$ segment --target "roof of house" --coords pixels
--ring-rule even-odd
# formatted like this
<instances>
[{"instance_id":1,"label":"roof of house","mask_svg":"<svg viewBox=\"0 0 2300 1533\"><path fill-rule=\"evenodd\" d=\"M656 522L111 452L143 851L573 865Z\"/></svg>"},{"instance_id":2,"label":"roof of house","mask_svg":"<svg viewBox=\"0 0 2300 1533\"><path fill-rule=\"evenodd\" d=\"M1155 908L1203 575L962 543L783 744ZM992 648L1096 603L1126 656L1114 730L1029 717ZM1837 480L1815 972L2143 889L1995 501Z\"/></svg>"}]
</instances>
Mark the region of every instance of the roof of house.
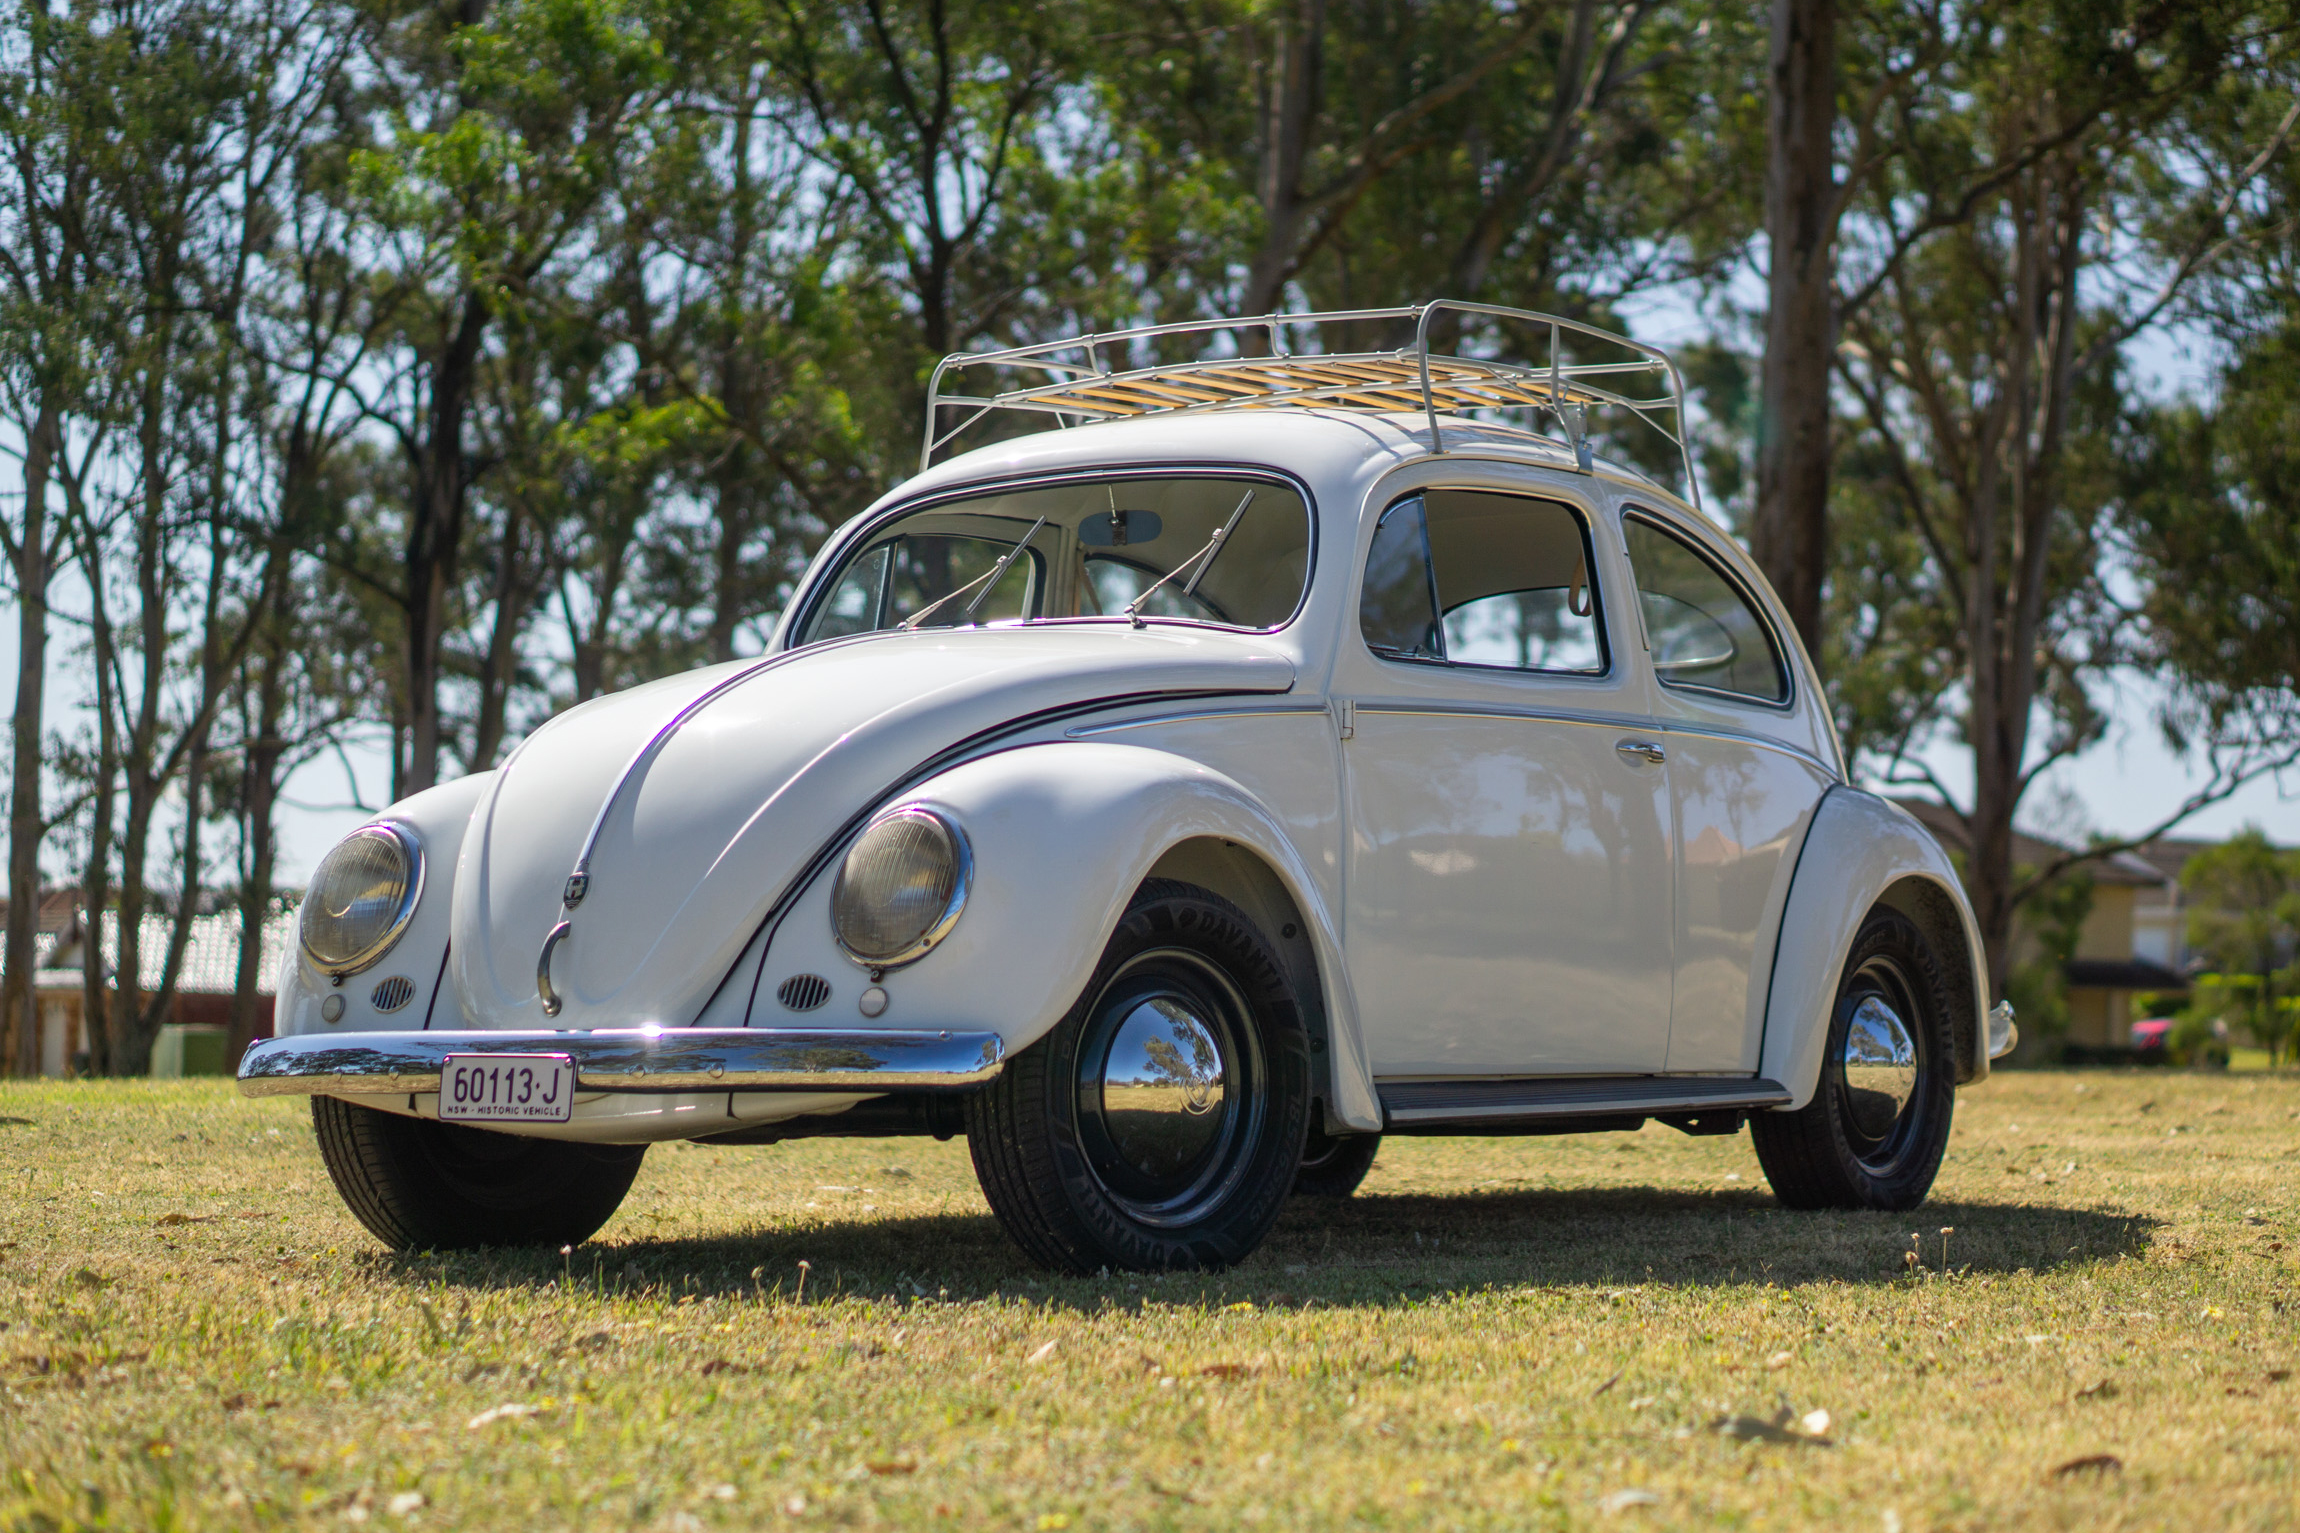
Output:
<instances>
[{"instance_id":1,"label":"roof of house","mask_svg":"<svg viewBox=\"0 0 2300 1533\"><path fill-rule=\"evenodd\" d=\"M64 886L41 889L36 930L40 933L51 934L62 932L73 924L79 907L79 892L75 887ZM11 903L4 897L0 897L0 923L4 923Z\"/></svg>"},{"instance_id":2,"label":"roof of house","mask_svg":"<svg viewBox=\"0 0 2300 1533\"><path fill-rule=\"evenodd\" d=\"M231 994L236 992L241 933L240 917L236 912L193 916L176 987L183 994ZM174 917L148 912L140 922L138 964L141 987L148 992L157 990L164 974L169 944L173 937ZM297 917L293 910L273 913L263 926L256 976L257 993L274 994L277 974ZM35 945L41 985L76 983L82 964L75 941L58 954L59 943L74 933L42 931ZM104 970L109 975L118 972L120 950L118 913L104 912L101 923Z\"/></svg>"},{"instance_id":3,"label":"roof of house","mask_svg":"<svg viewBox=\"0 0 2300 1533\"><path fill-rule=\"evenodd\" d=\"M2170 876L2142 857L2126 851L2088 862L2095 883L2150 888L2161 886ZM1903 797L1894 801L1924 824L1945 849L1955 852L1969 851L1969 835L1964 822L1956 812L1937 802ZM2013 859L2016 866L2040 867L2068 855L2073 849L2051 840L2015 830Z\"/></svg>"},{"instance_id":4,"label":"roof of house","mask_svg":"<svg viewBox=\"0 0 2300 1533\"><path fill-rule=\"evenodd\" d=\"M2147 842L2135 849L2133 855L2153 865L2168 881L2177 881L2189 860L2199 853L2220 844L2216 841L2166 837Z\"/></svg>"},{"instance_id":5,"label":"roof of house","mask_svg":"<svg viewBox=\"0 0 2300 1533\"><path fill-rule=\"evenodd\" d=\"M2136 957L2128 959L2075 959L2066 964L2063 971L2067 983L2074 988L2184 992L2190 988L2188 979L2176 972L2149 959Z\"/></svg>"}]
</instances>

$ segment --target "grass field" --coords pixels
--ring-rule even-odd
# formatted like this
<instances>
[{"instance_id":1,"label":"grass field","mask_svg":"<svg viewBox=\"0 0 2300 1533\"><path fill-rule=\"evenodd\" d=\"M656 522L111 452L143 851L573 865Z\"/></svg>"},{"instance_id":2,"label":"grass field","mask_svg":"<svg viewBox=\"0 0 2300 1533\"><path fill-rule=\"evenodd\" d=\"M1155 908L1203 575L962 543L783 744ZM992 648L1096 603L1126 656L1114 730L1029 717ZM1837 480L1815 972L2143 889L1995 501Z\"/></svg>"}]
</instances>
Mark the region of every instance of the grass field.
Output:
<instances>
[{"instance_id":1,"label":"grass field","mask_svg":"<svg viewBox=\"0 0 2300 1533\"><path fill-rule=\"evenodd\" d=\"M659 1148L599 1242L559 1253L395 1257L353 1225L325 1180L301 1103L241 1101L223 1082L0 1085L0 1529L268 1527L286 1523L521 1528L948 1525L1017 1528L1304 1526L1458 1527L2291 1528L2300 1517L2300 1079L2273 1075L2006 1073L1966 1094L1935 1200L1913 1216L1797 1215L1773 1206L1746 1139L1686 1139L1665 1128L1578 1138L1391 1142L1357 1200L1295 1207L1250 1265L1211 1277L1054 1279L1026 1268L986 1213L959 1141L822 1141L753 1149Z\"/></svg>"}]
</instances>

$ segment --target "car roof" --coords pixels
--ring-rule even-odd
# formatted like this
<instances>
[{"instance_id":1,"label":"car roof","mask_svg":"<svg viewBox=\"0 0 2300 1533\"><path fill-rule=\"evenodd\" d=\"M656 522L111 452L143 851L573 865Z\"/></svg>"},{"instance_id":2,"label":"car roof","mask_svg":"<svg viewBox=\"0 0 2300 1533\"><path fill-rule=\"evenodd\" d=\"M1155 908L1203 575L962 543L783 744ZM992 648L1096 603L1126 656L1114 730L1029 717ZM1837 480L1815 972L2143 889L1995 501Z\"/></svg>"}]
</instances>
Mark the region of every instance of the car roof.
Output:
<instances>
[{"instance_id":1,"label":"car roof","mask_svg":"<svg viewBox=\"0 0 2300 1533\"><path fill-rule=\"evenodd\" d=\"M992 442L946 460L903 482L870 509L968 485L1044 474L1138 465L1252 464L1276 469L1328 494L1416 460L1495 461L1603 480L1630 488L1699 524L1712 525L1677 494L1637 470L1600 458L1582 475L1570 444L1517 427L1460 417L1438 417L1444 453L1433 453L1428 419L1420 414L1282 407L1199 414L1150 415L1037 432Z\"/></svg>"}]
</instances>

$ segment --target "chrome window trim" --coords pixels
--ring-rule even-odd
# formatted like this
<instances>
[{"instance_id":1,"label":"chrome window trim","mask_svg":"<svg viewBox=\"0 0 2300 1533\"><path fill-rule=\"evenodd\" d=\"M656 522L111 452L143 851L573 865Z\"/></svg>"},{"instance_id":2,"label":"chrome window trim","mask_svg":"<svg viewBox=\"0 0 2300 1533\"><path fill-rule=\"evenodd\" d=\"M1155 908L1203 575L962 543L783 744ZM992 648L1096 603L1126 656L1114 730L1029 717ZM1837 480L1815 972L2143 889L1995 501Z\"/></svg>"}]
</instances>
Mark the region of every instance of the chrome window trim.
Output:
<instances>
[{"instance_id":1,"label":"chrome window trim","mask_svg":"<svg viewBox=\"0 0 2300 1533\"><path fill-rule=\"evenodd\" d=\"M948 814L927 804L903 803L871 817L848 843L832 885L829 902L832 935L842 954L857 966L878 974L907 966L926 956L948 936L962 913L972 888L974 867L971 845L960 825ZM954 870L952 890L943 912L912 946L891 957L867 957L850 948L837 921L838 893L845 876L845 855L851 855L854 845L879 825L897 818L932 819L952 839Z\"/></svg>"},{"instance_id":2,"label":"chrome window trim","mask_svg":"<svg viewBox=\"0 0 2300 1533\"><path fill-rule=\"evenodd\" d=\"M1145 622L1174 623L1222 632L1269 635L1285 632L1301 619L1316 583L1322 531L1318 504L1306 481L1286 470L1262 464L1211 461L1164 463L1125 462L964 482L891 504L879 512L858 517L844 536L836 536L822 567L825 575L799 596L781 631L787 636L777 653L794 653L843 638L861 638L894 630L801 641L835 584L829 573L844 569L850 547L861 544L894 519L956 501L1114 477L1243 478L1285 485L1302 499L1309 535L1302 586L1293 609L1284 620L1269 629L1150 616ZM1105 617L1075 616L1034 621L1029 627L1043 623L1110 623L1124 620L1114 613Z\"/></svg>"},{"instance_id":3,"label":"chrome window trim","mask_svg":"<svg viewBox=\"0 0 2300 1533\"><path fill-rule=\"evenodd\" d=\"M375 943L344 961L327 961L312 951L306 939L299 909L297 925L298 952L314 967L339 983L380 963L403 936L422 896L427 868L421 841L410 826L384 818L356 828L338 840L337 847L359 836L378 832L392 838L408 861L409 874L401 902L387 931Z\"/></svg>"},{"instance_id":4,"label":"chrome window trim","mask_svg":"<svg viewBox=\"0 0 2300 1533\"><path fill-rule=\"evenodd\" d=\"M1771 645L1786 688L1786 696L1778 702L1753 695L1667 680L1656 667L1652 672L1656 683L1672 691L1790 715L1797 710L1800 692L1796 666L1769 609L1734 569L1701 546L1700 540L1671 525L1662 514L1634 502L1625 502L1622 511L1623 553L1630 570L1633 591L1642 597L1642 586L1638 584L1634 557L1629 554L1626 537L1628 523L1636 520L1684 545L1715 573L1749 606ZM1638 621L1643 628L1642 600L1638 604Z\"/></svg>"}]
</instances>

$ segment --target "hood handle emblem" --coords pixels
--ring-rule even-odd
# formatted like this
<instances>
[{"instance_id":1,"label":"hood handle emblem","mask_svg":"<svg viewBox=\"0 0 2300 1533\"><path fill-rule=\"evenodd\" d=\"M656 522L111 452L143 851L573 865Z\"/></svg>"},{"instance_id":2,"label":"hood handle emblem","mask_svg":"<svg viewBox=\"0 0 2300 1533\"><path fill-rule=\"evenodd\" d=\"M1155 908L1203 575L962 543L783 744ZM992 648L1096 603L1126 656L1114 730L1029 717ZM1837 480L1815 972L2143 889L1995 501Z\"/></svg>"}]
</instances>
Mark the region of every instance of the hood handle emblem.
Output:
<instances>
[{"instance_id":1,"label":"hood handle emblem","mask_svg":"<svg viewBox=\"0 0 2300 1533\"><path fill-rule=\"evenodd\" d=\"M587 892L590 876L586 870L579 868L566 881L563 892L563 907L570 911L581 904Z\"/></svg>"},{"instance_id":2,"label":"hood handle emblem","mask_svg":"<svg viewBox=\"0 0 2300 1533\"><path fill-rule=\"evenodd\" d=\"M562 919L547 935L538 958L536 978L537 992L542 1000L542 1008L546 1016L558 1016L564 1003L554 990L551 979L551 964L556 947L570 934L570 923Z\"/></svg>"}]
</instances>

